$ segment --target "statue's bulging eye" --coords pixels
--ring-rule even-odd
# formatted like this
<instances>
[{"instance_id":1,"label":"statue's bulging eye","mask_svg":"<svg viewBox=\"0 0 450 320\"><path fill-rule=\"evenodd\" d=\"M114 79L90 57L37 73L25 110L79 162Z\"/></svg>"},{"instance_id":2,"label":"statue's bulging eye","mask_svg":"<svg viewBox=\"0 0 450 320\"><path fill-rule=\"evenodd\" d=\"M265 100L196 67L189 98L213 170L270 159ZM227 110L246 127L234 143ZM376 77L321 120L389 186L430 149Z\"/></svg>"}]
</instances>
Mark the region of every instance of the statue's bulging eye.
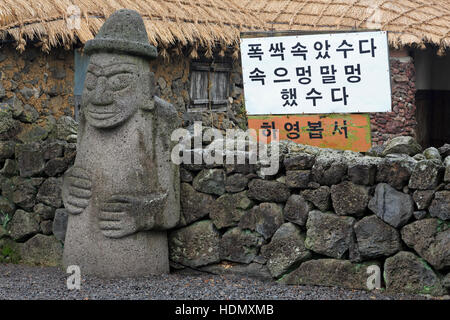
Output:
<instances>
[{"instance_id":1,"label":"statue's bulging eye","mask_svg":"<svg viewBox=\"0 0 450 320\"><path fill-rule=\"evenodd\" d=\"M86 75L85 81L85 85L88 90L93 90L95 88L97 80L97 78L96 76L89 72Z\"/></svg>"},{"instance_id":2,"label":"statue's bulging eye","mask_svg":"<svg viewBox=\"0 0 450 320\"><path fill-rule=\"evenodd\" d=\"M108 86L110 90L114 91L118 91L127 88L130 84L132 80L132 74L128 73L120 73L122 74L118 74L111 76L108 80Z\"/></svg>"}]
</instances>

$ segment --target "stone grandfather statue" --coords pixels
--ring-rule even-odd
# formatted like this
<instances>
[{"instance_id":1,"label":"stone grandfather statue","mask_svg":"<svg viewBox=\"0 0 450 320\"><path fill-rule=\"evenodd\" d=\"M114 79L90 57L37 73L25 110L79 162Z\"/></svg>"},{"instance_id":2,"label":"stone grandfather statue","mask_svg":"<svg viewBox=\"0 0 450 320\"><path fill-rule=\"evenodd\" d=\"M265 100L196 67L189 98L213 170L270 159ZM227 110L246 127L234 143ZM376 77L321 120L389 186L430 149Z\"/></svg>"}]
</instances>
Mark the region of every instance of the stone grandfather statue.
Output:
<instances>
[{"instance_id":1,"label":"stone grandfather statue","mask_svg":"<svg viewBox=\"0 0 450 320\"><path fill-rule=\"evenodd\" d=\"M64 266L79 265L83 274L93 274L106 277L120 277L167 273L169 269L168 247L166 230L173 227L178 223L180 215L179 202L179 168L170 161L171 143L170 134L180 124L176 112L172 105L154 96L154 75L150 72L149 60L157 57L156 47L150 45L142 18L136 11L122 9L111 15L101 28L95 38L87 42L84 51L90 56L82 99L75 164L64 176L63 191L64 204L69 214L68 227L65 240L63 262Z\"/></svg>"}]
</instances>

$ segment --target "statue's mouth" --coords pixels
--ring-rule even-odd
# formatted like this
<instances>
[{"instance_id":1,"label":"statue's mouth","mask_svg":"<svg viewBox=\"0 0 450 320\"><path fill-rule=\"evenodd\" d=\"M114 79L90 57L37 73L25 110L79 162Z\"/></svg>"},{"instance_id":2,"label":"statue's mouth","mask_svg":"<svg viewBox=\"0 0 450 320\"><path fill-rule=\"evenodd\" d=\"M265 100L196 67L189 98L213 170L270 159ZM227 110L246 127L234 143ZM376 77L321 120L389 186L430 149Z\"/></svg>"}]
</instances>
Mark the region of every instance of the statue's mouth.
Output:
<instances>
[{"instance_id":1,"label":"statue's mouth","mask_svg":"<svg viewBox=\"0 0 450 320\"><path fill-rule=\"evenodd\" d=\"M117 113L111 105L107 106L96 106L92 105L88 107L88 113L91 118L95 120L107 120L115 116Z\"/></svg>"}]
</instances>

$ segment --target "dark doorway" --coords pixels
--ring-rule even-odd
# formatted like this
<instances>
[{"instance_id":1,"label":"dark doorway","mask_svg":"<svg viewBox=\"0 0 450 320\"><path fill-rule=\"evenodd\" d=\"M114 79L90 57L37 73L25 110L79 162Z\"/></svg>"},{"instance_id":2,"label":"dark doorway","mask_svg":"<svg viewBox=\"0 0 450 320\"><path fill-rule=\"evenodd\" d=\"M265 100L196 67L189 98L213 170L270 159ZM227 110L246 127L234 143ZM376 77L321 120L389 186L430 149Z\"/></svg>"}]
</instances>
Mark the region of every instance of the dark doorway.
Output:
<instances>
[{"instance_id":1,"label":"dark doorway","mask_svg":"<svg viewBox=\"0 0 450 320\"><path fill-rule=\"evenodd\" d=\"M437 148L446 143L450 143L450 52L443 56L436 55L437 48L429 48L425 50L416 50L414 55L416 72L416 103L417 137L418 142L425 148L432 146Z\"/></svg>"},{"instance_id":2,"label":"dark doorway","mask_svg":"<svg viewBox=\"0 0 450 320\"><path fill-rule=\"evenodd\" d=\"M444 90L418 90L416 94L416 118L418 123L417 132L417 141L425 148L432 146L435 147L440 147L446 143L450 143L450 91Z\"/></svg>"}]
</instances>

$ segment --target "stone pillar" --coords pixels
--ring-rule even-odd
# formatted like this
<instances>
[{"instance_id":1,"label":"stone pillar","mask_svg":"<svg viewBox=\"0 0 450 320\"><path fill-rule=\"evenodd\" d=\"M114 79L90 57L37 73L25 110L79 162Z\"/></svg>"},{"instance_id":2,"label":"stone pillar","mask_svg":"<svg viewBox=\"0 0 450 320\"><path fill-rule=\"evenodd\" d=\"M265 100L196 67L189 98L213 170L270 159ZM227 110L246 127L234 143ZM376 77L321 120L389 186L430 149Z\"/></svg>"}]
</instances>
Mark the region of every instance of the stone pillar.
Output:
<instances>
[{"instance_id":1,"label":"stone pillar","mask_svg":"<svg viewBox=\"0 0 450 320\"><path fill-rule=\"evenodd\" d=\"M179 170L170 160L171 148L170 134L179 124L176 111L172 105L154 96L154 76L150 71L148 60L157 57L156 48L150 45L142 18L136 11L122 9L116 12L106 21L95 38L86 43L85 51L90 57L83 93L77 144L77 154L74 166L65 173L63 187L63 200L69 214L63 261L64 265L79 265L83 274L93 274L106 277L130 277L169 272L168 248L166 231L177 224L180 216L179 199Z\"/></svg>"},{"instance_id":2,"label":"stone pillar","mask_svg":"<svg viewBox=\"0 0 450 320\"><path fill-rule=\"evenodd\" d=\"M384 142L393 137L403 135L415 137L417 124L415 114L416 110L415 99L415 71L414 62L407 49L395 50L390 49L390 56L391 81L392 91L392 112L382 113L374 113L370 114L372 135L372 145L380 145Z\"/></svg>"}]
</instances>

